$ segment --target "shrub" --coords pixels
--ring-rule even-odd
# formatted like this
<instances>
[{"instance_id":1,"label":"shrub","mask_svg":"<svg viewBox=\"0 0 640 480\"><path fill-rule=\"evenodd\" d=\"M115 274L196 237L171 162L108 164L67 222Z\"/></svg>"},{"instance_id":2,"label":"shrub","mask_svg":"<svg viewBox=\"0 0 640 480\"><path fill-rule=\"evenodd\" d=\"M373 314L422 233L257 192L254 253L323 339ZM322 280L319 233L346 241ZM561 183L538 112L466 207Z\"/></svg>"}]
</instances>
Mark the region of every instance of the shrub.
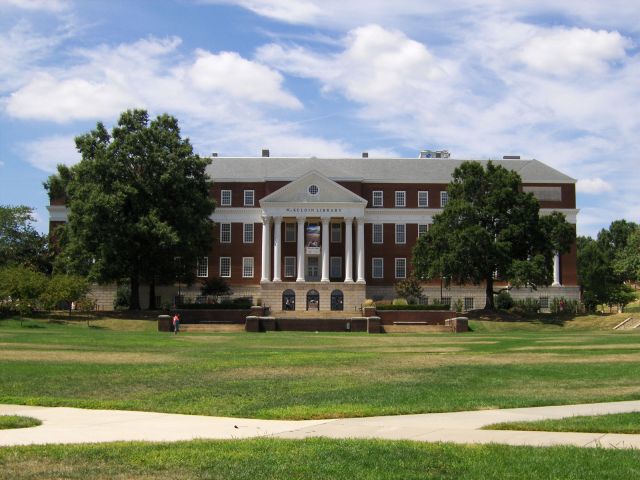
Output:
<instances>
[{"instance_id":1,"label":"shrub","mask_svg":"<svg viewBox=\"0 0 640 480\"><path fill-rule=\"evenodd\" d=\"M532 315L538 313L540 309L540 303L538 299L527 298L523 300L515 300L514 305L509 311L514 314L519 315Z\"/></svg>"},{"instance_id":2,"label":"shrub","mask_svg":"<svg viewBox=\"0 0 640 480\"><path fill-rule=\"evenodd\" d=\"M451 306L451 310L456 312L459 313L463 311L464 307L464 302L462 299L458 298L453 302Z\"/></svg>"},{"instance_id":3,"label":"shrub","mask_svg":"<svg viewBox=\"0 0 640 480\"><path fill-rule=\"evenodd\" d=\"M514 304L513 299L508 291L501 291L496 297L496 308L503 310L508 310L512 308Z\"/></svg>"},{"instance_id":4,"label":"shrub","mask_svg":"<svg viewBox=\"0 0 640 480\"><path fill-rule=\"evenodd\" d=\"M121 309L128 309L130 304L131 298L131 294L130 285L126 283L122 283L117 285L116 296L114 300L114 310Z\"/></svg>"},{"instance_id":5,"label":"shrub","mask_svg":"<svg viewBox=\"0 0 640 480\"><path fill-rule=\"evenodd\" d=\"M418 278L413 275L411 275L403 281L397 282L395 286L396 294L401 298L406 299L409 304L414 304L419 302L417 301L423 298L422 287Z\"/></svg>"},{"instance_id":6,"label":"shrub","mask_svg":"<svg viewBox=\"0 0 640 480\"><path fill-rule=\"evenodd\" d=\"M216 303L217 303L220 296L231 295L233 292L228 284L225 279L218 277L214 277L206 280L203 284L201 288L201 294L204 296L213 296Z\"/></svg>"},{"instance_id":7,"label":"shrub","mask_svg":"<svg viewBox=\"0 0 640 480\"><path fill-rule=\"evenodd\" d=\"M368 307L375 306L375 303L373 299L365 299L362 305L364 307Z\"/></svg>"},{"instance_id":8,"label":"shrub","mask_svg":"<svg viewBox=\"0 0 640 480\"><path fill-rule=\"evenodd\" d=\"M440 311L442 310L449 311L449 307L446 305L430 304L432 305L414 304L399 305L387 304L377 304L376 307L377 310L430 310L428 311L435 310Z\"/></svg>"},{"instance_id":9,"label":"shrub","mask_svg":"<svg viewBox=\"0 0 640 480\"><path fill-rule=\"evenodd\" d=\"M408 305L408 303L407 299L403 298L397 298L393 300L392 305L397 306L404 306Z\"/></svg>"}]
</instances>

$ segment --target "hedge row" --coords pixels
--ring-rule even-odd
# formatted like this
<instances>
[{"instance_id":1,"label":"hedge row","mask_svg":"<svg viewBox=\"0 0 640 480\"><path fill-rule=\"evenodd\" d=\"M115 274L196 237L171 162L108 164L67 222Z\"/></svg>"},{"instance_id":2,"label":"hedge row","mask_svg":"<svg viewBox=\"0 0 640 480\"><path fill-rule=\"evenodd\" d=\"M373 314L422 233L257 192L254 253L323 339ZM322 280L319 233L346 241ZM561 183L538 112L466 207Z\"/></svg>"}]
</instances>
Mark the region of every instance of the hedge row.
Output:
<instances>
[{"instance_id":1,"label":"hedge row","mask_svg":"<svg viewBox=\"0 0 640 480\"><path fill-rule=\"evenodd\" d=\"M447 305L439 305L435 304L427 305L416 304L400 305L396 305L387 304L383 305L377 305L376 308L378 310L426 310L449 311L450 307Z\"/></svg>"}]
</instances>

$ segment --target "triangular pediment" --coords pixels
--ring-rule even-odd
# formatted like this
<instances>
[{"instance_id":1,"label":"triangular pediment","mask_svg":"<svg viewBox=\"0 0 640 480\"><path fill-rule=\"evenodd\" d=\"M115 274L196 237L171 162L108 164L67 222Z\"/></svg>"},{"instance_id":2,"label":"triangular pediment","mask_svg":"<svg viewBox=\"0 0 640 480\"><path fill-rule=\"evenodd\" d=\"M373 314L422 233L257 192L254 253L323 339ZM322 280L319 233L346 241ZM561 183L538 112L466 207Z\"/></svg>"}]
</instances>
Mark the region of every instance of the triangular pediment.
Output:
<instances>
[{"instance_id":1,"label":"triangular pediment","mask_svg":"<svg viewBox=\"0 0 640 480\"><path fill-rule=\"evenodd\" d=\"M361 206L365 206L367 202L366 200L316 171L311 171L301 177L291 182L260 200L261 206L272 206L286 204L356 204Z\"/></svg>"}]
</instances>

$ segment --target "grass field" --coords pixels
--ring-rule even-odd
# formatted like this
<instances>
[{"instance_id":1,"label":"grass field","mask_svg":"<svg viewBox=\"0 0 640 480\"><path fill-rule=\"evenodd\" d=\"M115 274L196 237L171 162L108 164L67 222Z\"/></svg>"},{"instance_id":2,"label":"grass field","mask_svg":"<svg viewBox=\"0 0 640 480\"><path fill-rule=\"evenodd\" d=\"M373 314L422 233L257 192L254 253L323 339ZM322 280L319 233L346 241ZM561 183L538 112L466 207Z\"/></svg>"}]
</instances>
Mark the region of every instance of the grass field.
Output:
<instances>
[{"instance_id":1,"label":"grass field","mask_svg":"<svg viewBox=\"0 0 640 480\"><path fill-rule=\"evenodd\" d=\"M22 416L10 415L0 415L0 430L22 428L26 428L40 425L43 423L39 420L34 418Z\"/></svg>"},{"instance_id":2,"label":"grass field","mask_svg":"<svg viewBox=\"0 0 640 480\"><path fill-rule=\"evenodd\" d=\"M528 422L515 422L494 424L484 427L484 429L495 430L543 431L554 432L577 432L602 433L640 434L640 412L634 412L630 413L614 414L591 416L577 416L554 420L547 420Z\"/></svg>"},{"instance_id":3,"label":"grass field","mask_svg":"<svg viewBox=\"0 0 640 480\"><path fill-rule=\"evenodd\" d=\"M175 336L156 332L154 321L98 320L87 324L40 320L25 322L23 327L15 320L0 321L0 403L138 410L243 417L292 419L382 415L639 399L640 385L636 367L640 360L640 332L612 332L609 323L619 323L615 315L557 323L529 322L515 323L471 322L474 332L467 334L395 335L323 334L284 332L261 334L184 334Z\"/></svg>"},{"instance_id":4,"label":"grass field","mask_svg":"<svg viewBox=\"0 0 640 480\"><path fill-rule=\"evenodd\" d=\"M0 477L14 480L39 479L75 479L110 480L163 478L168 479L315 479L479 479L631 479L640 477L640 452L569 447L540 448L528 447L511 447L492 445L464 446L448 444L429 444L418 442L312 439L296 441L259 439L231 441L198 441L169 444L118 443L101 445L0 448Z\"/></svg>"}]
</instances>

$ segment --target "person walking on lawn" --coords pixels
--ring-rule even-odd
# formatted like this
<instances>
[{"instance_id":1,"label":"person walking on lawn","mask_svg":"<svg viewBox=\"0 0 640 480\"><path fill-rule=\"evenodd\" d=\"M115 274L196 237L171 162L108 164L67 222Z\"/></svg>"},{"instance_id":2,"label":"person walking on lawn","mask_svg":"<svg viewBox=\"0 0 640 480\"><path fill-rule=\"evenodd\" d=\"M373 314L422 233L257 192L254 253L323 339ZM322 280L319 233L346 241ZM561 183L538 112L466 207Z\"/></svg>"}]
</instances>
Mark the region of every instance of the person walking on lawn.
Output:
<instances>
[{"instance_id":1,"label":"person walking on lawn","mask_svg":"<svg viewBox=\"0 0 640 480\"><path fill-rule=\"evenodd\" d=\"M180 324L180 315L177 313L175 313L174 317L173 315L173 320L174 334L176 334L179 332Z\"/></svg>"}]
</instances>

